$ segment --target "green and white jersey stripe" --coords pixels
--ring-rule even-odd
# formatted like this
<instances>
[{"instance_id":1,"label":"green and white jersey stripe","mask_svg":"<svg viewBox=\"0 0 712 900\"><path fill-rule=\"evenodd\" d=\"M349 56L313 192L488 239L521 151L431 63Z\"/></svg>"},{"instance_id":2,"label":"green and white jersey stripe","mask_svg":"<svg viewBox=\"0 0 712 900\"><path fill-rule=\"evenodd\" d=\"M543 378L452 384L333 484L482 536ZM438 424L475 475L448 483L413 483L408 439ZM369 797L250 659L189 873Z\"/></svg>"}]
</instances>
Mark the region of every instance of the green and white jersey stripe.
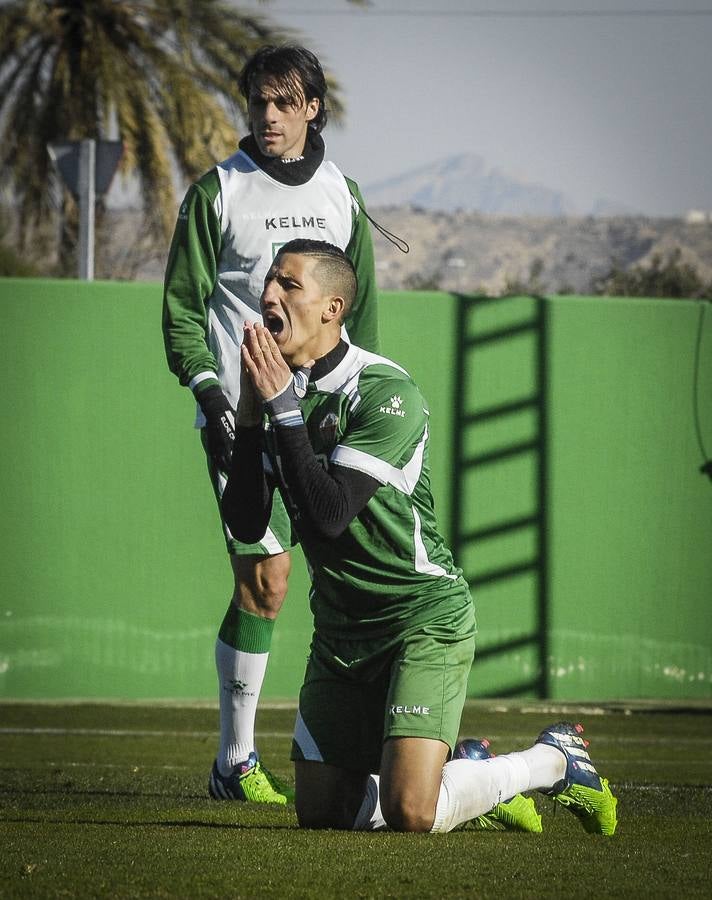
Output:
<instances>
[{"instance_id":1,"label":"green and white jersey stripe","mask_svg":"<svg viewBox=\"0 0 712 900\"><path fill-rule=\"evenodd\" d=\"M313 450L325 466L337 465L368 473L381 484L369 502L338 539L326 540L305 532L299 536L313 575L312 605L316 628L323 634L366 636L396 633L425 621L434 621L471 602L469 590L438 530L430 484L428 457L429 413L421 392L406 371L390 360L351 345L342 361L326 376L309 384L306 395L300 403Z\"/></svg>"}]
</instances>

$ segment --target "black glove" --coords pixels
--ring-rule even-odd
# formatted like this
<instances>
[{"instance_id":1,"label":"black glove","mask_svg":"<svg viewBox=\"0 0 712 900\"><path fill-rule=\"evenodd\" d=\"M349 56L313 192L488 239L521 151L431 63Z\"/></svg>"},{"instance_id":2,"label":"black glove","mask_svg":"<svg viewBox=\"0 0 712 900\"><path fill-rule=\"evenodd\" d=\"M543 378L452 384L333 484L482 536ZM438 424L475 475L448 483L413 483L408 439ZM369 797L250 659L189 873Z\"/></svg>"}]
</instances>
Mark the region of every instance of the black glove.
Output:
<instances>
[{"instance_id":1,"label":"black glove","mask_svg":"<svg viewBox=\"0 0 712 900\"><path fill-rule=\"evenodd\" d=\"M207 439L208 451L215 464L226 474L229 470L235 436L235 417L234 412L222 390L217 386L210 386L199 395L198 401L206 419Z\"/></svg>"}]
</instances>

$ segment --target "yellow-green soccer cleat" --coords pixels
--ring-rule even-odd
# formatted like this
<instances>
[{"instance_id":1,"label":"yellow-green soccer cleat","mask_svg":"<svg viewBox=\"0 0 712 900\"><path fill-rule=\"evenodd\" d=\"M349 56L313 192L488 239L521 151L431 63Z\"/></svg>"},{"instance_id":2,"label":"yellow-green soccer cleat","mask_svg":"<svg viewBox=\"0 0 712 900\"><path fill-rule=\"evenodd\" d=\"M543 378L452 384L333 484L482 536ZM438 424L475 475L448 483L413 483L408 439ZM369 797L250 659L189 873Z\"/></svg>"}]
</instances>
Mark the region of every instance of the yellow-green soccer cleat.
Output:
<instances>
[{"instance_id":1,"label":"yellow-green soccer cleat","mask_svg":"<svg viewBox=\"0 0 712 900\"><path fill-rule=\"evenodd\" d=\"M225 776L220 774L215 760L212 768L208 786L210 796L216 800L232 800L285 805L294 801L294 790L282 782L260 763L258 756L253 752L244 763L239 764L231 775Z\"/></svg>"},{"instance_id":2,"label":"yellow-green soccer cleat","mask_svg":"<svg viewBox=\"0 0 712 900\"><path fill-rule=\"evenodd\" d=\"M471 824L478 830L502 831L507 830L534 833L542 833L541 817L537 812L533 799L517 793L510 801L498 803L491 811L472 820ZM488 739L465 739L458 743L453 752L453 759L463 759L482 760L495 756L489 749L490 745Z\"/></svg>"},{"instance_id":3,"label":"yellow-green soccer cleat","mask_svg":"<svg viewBox=\"0 0 712 900\"><path fill-rule=\"evenodd\" d=\"M294 787L289 785L273 773L260 763L261 769L263 773L276 793L285 797L287 803L294 803L295 795Z\"/></svg>"},{"instance_id":4,"label":"yellow-green soccer cleat","mask_svg":"<svg viewBox=\"0 0 712 900\"><path fill-rule=\"evenodd\" d=\"M611 792L608 781L598 774L587 751L589 742L582 738L583 725L563 722L552 725L540 733L536 742L555 747L565 755L567 765L564 779L545 792L577 816L588 833L611 836L615 833L617 822L617 799Z\"/></svg>"}]
</instances>

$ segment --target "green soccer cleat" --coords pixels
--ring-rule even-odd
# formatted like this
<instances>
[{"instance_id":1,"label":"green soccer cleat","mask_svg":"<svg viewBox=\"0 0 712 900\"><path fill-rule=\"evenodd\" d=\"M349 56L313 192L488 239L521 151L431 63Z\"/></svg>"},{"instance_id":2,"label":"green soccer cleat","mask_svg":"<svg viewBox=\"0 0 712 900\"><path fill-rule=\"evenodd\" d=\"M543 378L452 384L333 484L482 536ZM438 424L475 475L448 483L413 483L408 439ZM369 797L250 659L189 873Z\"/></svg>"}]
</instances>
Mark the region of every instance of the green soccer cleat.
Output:
<instances>
[{"instance_id":1,"label":"green soccer cleat","mask_svg":"<svg viewBox=\"0 0 712 900\"><path fill-rule=\"evenodd\" d=\"M471 823L477 830L502 831L507 830L534 833L542 833L541 817L537 812L533 799L517 793L511 800L498 803L491 811L475 818ZM458 743L453 752L453 759L462 759L483 760L495 755L488 750L490 745L488 739L465 739Z\"/></svg>"},{"instance_id":2,"label":"green soccer cleat","mask_svg":"<svg viewBox=\"0 0 712 900\"><path fill-rule=\"evenodd\" d=\"M579 724L557 723L541 732L536 742L555 747L565 755L567 765L564 779L544 793L553 797L556 802L570 810L581 822L587 833L611 836L615 833L617 822L617 799L611 792L608 781L600 776L593 765L587 752L588 742L581 737L583 726Z\"/></svg>"},{"instance_id":3,"label":"green soccer cleat","mask_svg":"<svg viewBox=\"0 0 712 900\"><path fill-rule=\"evenodd\" d=\"M475 828L482 830L502 831L506 830L533 833L542 833L542 826L541 817L537 812L533 799L517 793L511 800L499 803L488 813L478 817L473 822Z\"/></svg>"},{"instance_id":4,"label":"green soccer cleat","mask_svg":"<svg viewBox=\"0 0 712 900\"><path fill-rule=\"evenodd\" d=\"M273 789L276 793L285 797L287 803L294 803L295 797L295 791L294 787L289 785L269 770L262 763L258 763L261 767L262 772L267 779Z\"/></svg>"},{"instance_id":5,"label":"green soccer cleat","mask_svg":"<svg viewBox=\"0 0 712 900\"><path fill-rule=\"evenodd\" d=\"M210 776L208 788L210 796L216 800L232 800L257 803L270 803L284 805L294 802L294 790L282 782L260 763L258 756L253 752L244 763L239 764L231 775L225 776L220 774L215 760Z\"/></svg>"}]
</instances>

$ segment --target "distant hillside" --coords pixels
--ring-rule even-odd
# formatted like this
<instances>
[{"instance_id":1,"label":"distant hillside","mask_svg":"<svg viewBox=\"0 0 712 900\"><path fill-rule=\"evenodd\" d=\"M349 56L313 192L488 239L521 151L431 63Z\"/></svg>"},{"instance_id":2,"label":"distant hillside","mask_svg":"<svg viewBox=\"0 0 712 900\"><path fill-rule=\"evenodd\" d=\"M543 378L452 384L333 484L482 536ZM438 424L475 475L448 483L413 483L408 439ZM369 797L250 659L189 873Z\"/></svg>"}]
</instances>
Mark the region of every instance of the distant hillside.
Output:
<instances>
[{"instance_id":1,"label":"distant hillside","mask_svg":"<svg viewBox=\"0 0 712 900\"><path fill-rule=\"evenodd\" d=\"M564 194L544 186L521 181L495 168L490 168L482 157L475 154L462 154L420 167L393 178L365 186L364 194L370 206L413 206L435 211L453 211L460 210L511 215L560 216L574 213L574 207Z\"/></svg>"},{"instance_id":2,"label":"distant hillside","mask_svg":"<svg viewBox=\"0 0 712 900\"><path fill-rule=\"evenodd\" d=\"M404 255L380 235L374 234L378 282L382 290L437 286L445 290L499 294L518 282L545 293L590 293L595 280L608 274L614 265L626 268L647 264L656 252L666 257L673 248L681 247L683 260L694 266L705 281L712 281L712 224L688 224L676 219L649 219L640 217L584 218L520 218L460 212L431 212L418 208L370 208L370 214L386 228L405 239L410 245L410 254Z\"/></svg>"},{"instance_id":3,"label":"distant hillside","mask_svg":"<svg viewBox=\"0 0 712 900\"><path fill-rule=\"evenodd\" d=\"M651 219L640 217L520 217L469 212L433 212L420 207L377 207L369 201L370 216L409 243L411 253L404 255L373 229L378 285L383 291L431 287L468 293L499 294L519 285L544 293L590 293L596 280L606 276L614 265L625 268L648 264L656 253L665 257L679 246L683 261L693 265L704 282L712 282L712 222L704 220L693 224L677 219ZM97 278L161 281L169 247L157 245L147 236L138 210L109 210L97 236L96 274ZM50 221L35 254L22 253L22 258L44 275L53 275L56 261L56 229ZM13 247L12 232L7 229L3 243ZM3 212L9 222L9 210Z\"/></svg>"}]
</instances>

